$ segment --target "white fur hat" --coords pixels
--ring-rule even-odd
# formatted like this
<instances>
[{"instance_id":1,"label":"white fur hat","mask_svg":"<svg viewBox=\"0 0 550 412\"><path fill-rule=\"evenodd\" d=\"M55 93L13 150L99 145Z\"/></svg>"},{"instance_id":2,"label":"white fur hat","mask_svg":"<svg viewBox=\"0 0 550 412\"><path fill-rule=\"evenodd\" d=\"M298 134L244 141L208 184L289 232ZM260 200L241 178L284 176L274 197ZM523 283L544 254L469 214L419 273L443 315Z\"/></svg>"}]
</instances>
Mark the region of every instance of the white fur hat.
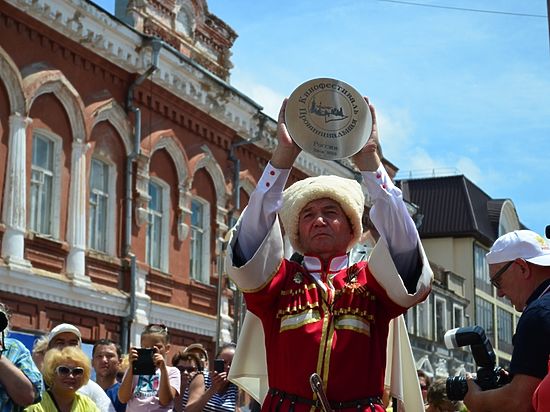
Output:
<instances>
[{"instance_id":1,"label":"white fur hat","mask_svg":"<svg viewBox=\"0 0 550 412\"><path fill-rule=\"evenodd\" d=\"M304 251L300 243L298 231L299 215L303 208L311 201L324 198L328 198L337 202L341 207L349 219L352 227L354 237L348 246L348 252L355 243L359 241L363 231L362 226L362 217L364 209L365 198L361 186L357 181L350 179L332 175L326 175L324 176L310 177L299 181L287 188L283 193L283 204L279 214L281 220L291 244L295 251L303 254Z\"/></svg>"}]
</instances>

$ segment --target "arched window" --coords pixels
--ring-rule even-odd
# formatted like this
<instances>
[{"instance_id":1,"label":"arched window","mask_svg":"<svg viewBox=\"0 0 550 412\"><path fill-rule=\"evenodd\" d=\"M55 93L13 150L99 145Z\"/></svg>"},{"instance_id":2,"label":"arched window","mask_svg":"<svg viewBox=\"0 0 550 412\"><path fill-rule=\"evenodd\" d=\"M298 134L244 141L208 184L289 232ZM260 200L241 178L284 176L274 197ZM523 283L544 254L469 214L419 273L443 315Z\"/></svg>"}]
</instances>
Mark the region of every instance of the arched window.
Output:
<instances>
[{"instance_id":1,"label":"arched window","mask_svg":"<svg viewBox=\"0 0 550 412\"><path fill-rule=\"evenodd\" d=\"M29 229L42 235L58 238L59 214L59 185L60 179L59 160L59 156L61 148L61 139L45 131L40 131L33 134L32 143L31 175L30 190Z\"/></svg>"},{"instance_id":2,"label":"arched window","mask_svg":"<svg viewBox=\"0 0 550 412\"><path fill-rule=\"evenodd\" d=\"M499 221L499 231L498 235L499 237L507 233L520 229L519 222L515 207L512 201L506 200L503 204L501 210Z\"/></svg>"},{"instance_id":3,"label":"arched window","mask_svg":"<svg viewBox=\"0 0 550 412\"><path fill-rule=\"evenodd\" d=\"M157 178L151 178L149 185L148 221L147 236L147 263L152 267L160 270L164 272L168 272L168 235L169 207L169 185Z\"/></svg>"},{"instance_id":4,"label":"arched window","mask_svg":"<svg viewBox=\"0 0 550 412\"><path fill-rule=\"evenodd\" d=\"M191 220L191 239L190 262L190 276L197 281L208 284L210 280L209 262L210 256L210 204L205 200L196 196L192 201L191 207L192 211Z\"/></svg>"},{"instance_id":5,"label":"arched window","mask_svg":"<svg viewBox=\"0 0 550 412\"><path fill-rule=\"evenodd\" d=\"M190 11L186 6L182 4L179 9L176 16L175 30L191 38L194 30L194 20Z\"/></svg>"},{"instance_id":6,"label":"arched window","mask_svg":"<svg viewBox=\"0 0 550 412\"><path fill-rule=\"evenodd\" d=\"M116 178L114 165L106 160L94 157L91 162L90 178L89 185L89 208L88 231L88 247L92 249L112 255L115 255L115 235L114 231L115 225L115 182Z\"/></svg>"}]
</instances>

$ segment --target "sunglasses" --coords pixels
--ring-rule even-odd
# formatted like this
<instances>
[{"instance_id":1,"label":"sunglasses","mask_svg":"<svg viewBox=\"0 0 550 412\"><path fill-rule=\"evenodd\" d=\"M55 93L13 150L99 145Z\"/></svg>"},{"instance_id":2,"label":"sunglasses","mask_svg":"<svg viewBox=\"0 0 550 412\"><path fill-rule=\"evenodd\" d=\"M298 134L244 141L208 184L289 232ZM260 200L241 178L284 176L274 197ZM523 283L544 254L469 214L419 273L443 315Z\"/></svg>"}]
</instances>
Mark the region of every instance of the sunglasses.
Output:
<instances>
[{"instance_id":1,"label":"sunglasses","mask_svg":"<svg viewBox=\"0 0 550 412\"><path fill-rule=\"evenodd\" d=\"M502 275L509 269L512 264L516 262L515 260L511 261L510 261L504 265L501 269L498 270L492 278L490 278L490 282L496 289L500 289L501 286L499 280Z\"/></svg>"},{"instance_id":2,"label":"sunglasses","mask_svg":"<svg viewBox=\"0 0 550 412\"><path fill-rule=\"evenodd\" d=\"M196 367L190 366L177 366L177 369L182 373L184 372L191 373L195 371L196 371Z\"/></svg>"},{"instance_id":3,"label":"sunglasses","mask_svg":"<svg viewBox=\"0 0 550 412\"><path fill-rule=\"evenodd\" d=\"M56 371L57 375L65 377L71 375L71 373L73 377L79 377L83 376L85 370L81 367L76 367L72 368L65 366L59 365L55 370Z\"/></svg>"}]
</instances>

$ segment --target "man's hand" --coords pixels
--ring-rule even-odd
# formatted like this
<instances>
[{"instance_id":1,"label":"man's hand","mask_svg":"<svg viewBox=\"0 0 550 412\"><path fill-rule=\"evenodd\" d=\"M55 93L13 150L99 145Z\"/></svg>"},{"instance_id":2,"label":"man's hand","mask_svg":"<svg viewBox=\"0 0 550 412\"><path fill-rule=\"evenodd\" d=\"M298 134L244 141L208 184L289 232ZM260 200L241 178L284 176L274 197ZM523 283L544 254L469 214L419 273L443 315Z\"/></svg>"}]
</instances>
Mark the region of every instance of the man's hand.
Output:
<instances>
[{"instance_id":1,"label":"man's hand","mask_svg":"<svg viewBox=\"0 0 550 412\"><path fill-rule=\"evenodd\" d=\"M277 135L278 145L274 151L270 162L273 167L280 169L288 169L292 167L296 158L297 158L301 151L298 145L293 141L288 132L285 120L285 110L288 99L285 99L282 104L278 118Z\"/></svg>"},{"instance_id":2,"label":"man's hand","mask_svg":"<svg viewBox=\"0 0 550 412\"><path fill-rule=\"evenodd\" d=\"M368 105L372 116L372 131L364 147L356 154L352 158L357 167L362 171L373 171L377 170L381 163L380 158L381 149L380 147L377 123L376 114L374 106L370 104L368 98L364 98Z\"/></svg>"},{"instance_id":3,"label":"man's hand","mask_svg":"<svg viewBox=\"0 0 550 412\"><path fill-rule=\"evenodd\" d=\"M468 387L467 392L464 398L464 403L468 405L468 408L475 412L481 411L483 406L481 401L481 405L479 405L479 395L482 391L480 387L474 382L474 378L471 374L467 374L466 377Z\"/></svg>"},{"instance_id":4,"label":"man's hand","mask_svg":"<svg viewBox=\"0 0 550 412\"><path fill-rule=\"evenodd\" d=\"M515 375L511 382L498 388L482 391L480 387L473 381L473 377L468 374L467 379L468 390L464 399L465 404L470 412L533 412L531 401L533 393L541 380L531 376L520 374Z\"/></svg>"}]
</instances>

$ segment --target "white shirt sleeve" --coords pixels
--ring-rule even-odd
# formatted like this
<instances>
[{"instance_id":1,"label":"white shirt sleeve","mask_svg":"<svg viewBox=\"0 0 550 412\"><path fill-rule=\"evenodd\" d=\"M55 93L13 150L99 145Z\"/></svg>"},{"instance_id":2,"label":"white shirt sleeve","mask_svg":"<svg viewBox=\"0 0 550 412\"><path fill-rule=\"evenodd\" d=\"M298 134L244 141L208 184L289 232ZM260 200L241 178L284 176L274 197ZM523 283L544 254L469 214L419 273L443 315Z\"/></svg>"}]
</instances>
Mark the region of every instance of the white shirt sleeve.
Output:
<instances>
[{"instance_id":1,"label":"white shirt sleeve","mask_svg":"<svg viewBox=\"0 0 550 412\"><path fill-rule=\"evenodd\" d=\"M362 175L369 194L374 203L370 213L370 217L377 230L386 242L399 273L406 274L413 272L417 268L418 258L418 234L415 226L402 199L402 193L393 183L384 168L381 164L377 171L373 172L362 171ZM237 235L238 241L238 252L245 261L249 260L258 249L274 222L277 214L282 205L282 194L291 169L276 169L269 163L266 167L241 217L241 226Z\"/></svg>"},{"instance_id":2,"label":"white shirt sleeve","mask_svg":"<svg viewBox=\"0 0 550 412\"><path fill-rule=\"evenodd\" d=\"M87 384L81 387L78 392L89 397L97 406L101 412L116 412L116 411L110 399L103 389L95 382L90 379Z\"/></svg>"},{"instance_id":3,"label":"white shirt sleeve","mask_svg":"<svg viewBox=\"0 0 550 412\"><path fill-rule=\"evenodd\" d=\"M248 261L255 253L267 235L275 220L276 216L282 205L282 193L290 173L290 169L277 169L268 163L255 189L251 195L248 204L242 213L240 230L237 235L238 239L238 252L245 261Z\"/></svg>"},{"instance_id":4,"label":"white shirt sleeve","mask_svg":"<svg viewBox=\"0 0 550 412\"><path fill-rule=\"evenodd\" d=\"M362 175L369 194L373 202L369 215L371 220L381 237L385 240L396 267L402 276L416 271L419 259L418 248L418 234L415 224L409 214L405 204L402 199L402 191L394 185L382 164L375 172L362 171Z\"/></svg>"}]
</instances>

